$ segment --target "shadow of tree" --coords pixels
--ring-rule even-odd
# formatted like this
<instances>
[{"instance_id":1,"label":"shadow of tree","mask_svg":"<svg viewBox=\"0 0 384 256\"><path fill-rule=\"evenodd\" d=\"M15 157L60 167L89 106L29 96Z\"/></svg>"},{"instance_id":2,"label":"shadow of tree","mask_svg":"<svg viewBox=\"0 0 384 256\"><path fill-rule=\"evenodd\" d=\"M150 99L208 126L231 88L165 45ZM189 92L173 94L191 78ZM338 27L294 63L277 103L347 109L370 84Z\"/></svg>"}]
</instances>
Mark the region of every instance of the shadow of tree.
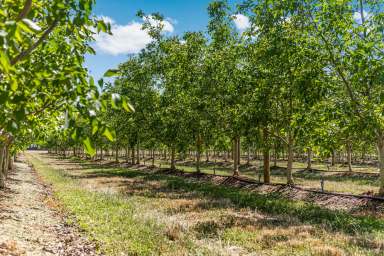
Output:
<instances>
[{"instance_id":1,"label":"shadow of tree","mask_svg":"<svg viewBox=\"0 0 384 256\"><path fill-rule=\"evenodd\" d=\"M224 198L228 200L237 208L251 208L275 216L285 216L297 218L301 223L318 225L331 231L337 231L355 234L369 232L384 231L384 221L370 216L355 216L346 212L323 208L314 204L297 201L281 198L281 194L277 191L269 194L258 194L249 190L228 186L219 185L210 183L209 180L204 180L206 175L198 175L191 173L187 174L183 173L182 177L165 174L165 170L150 169L142 170L114 168L104 169L97 169L79 176L67 176L78 179L85 179L113 177L120 177L134 180L127 180L119 181L118 186L124 189L121 191L127 195L138 195L150 198L186 199L195 198L207 200L220 200ZM225 208L229 205L218 203L210 205L211 208Z\"/></svg>"}]
</instances>

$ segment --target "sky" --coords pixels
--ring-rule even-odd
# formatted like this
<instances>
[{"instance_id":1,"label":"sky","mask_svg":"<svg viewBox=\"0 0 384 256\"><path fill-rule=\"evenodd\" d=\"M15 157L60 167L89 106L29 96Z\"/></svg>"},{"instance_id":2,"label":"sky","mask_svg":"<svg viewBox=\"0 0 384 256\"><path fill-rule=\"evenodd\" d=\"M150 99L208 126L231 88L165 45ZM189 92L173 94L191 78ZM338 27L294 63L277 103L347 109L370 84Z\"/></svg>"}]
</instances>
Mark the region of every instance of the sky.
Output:
<instances>
[{"instance_id":1,"label":"sky","mask_svg":"<svg viewBox=\"0 0 384 256\"><path fill-rule=\"evenodd\" d=\"M141 30L142 20L136 16L137 11L142 10L147 14L158 12L162 14L165 18L163 31L169 35L180 35L187 31L195 31L204 30L208 22L207 8L211 0L97 0L93 12L96 16L101 17L106 21L111 23L113 35L100 34L95 37L96 41L92 45L96 52L96 55L87 55L85 64L92 76L96 79L101 78L105 71L111 68L115 68L127 59L129 55L137 53L148 44L151 40L147 33ZM234 20L236 27L240 30L246 29L249 25L249 21L247 17L238 14ZM243 1L241 0L230 0L229 3L233 6Z\"/></svg>"}]
</instances>

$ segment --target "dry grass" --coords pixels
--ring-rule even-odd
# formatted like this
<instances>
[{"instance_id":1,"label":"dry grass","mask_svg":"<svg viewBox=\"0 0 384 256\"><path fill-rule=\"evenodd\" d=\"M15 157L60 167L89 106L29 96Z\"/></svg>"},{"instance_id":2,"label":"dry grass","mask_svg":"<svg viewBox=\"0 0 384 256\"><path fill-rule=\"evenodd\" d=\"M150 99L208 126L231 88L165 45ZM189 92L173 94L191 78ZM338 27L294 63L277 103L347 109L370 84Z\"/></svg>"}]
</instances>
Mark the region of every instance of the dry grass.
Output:
<instances>
[{"instance_id":1,"label":"dry grass","mask_svg":"<svg viewBox=\"0 0 384 256\"><path fill-rule=\"evenodd\" d=\"M192 187L187 183L182 183L181 178L170 178L130 169L106 169L98 168L92 165L70 161L65 162L45 155L33 153L28 155L31 161L41 161L42 165L51 167L55 170L65 170L64 174L72 180L76 181L75 186L98 195L118 196L121 204L130 204L137 208L133 209L132 218L148 228L147 232L154 232L158 235L141 242L155 245L155 247L142 245L149 250L135 249L142 254L183 255L384 255L383 242L384 230L367 233L348 233L338 228L334 230L327 228L321 224L309 224L295 216L290 216L284 213L285 205L281 205L281 214L260 210L256 207L250 206L245 202L240 205L227 196L213 197L209 189L202 191ZM114 240L113 246L123 249L110 254L127 253L123 247L117 245L128 241L123 231L121 234L113 234ZM86 219L96 225L98 219L94 216ZM107 209L103 212L110 214L112 219L114 213ZM165 241L161 245L150 239ZM237 193L235 189L227 192ZM106 234L98 239L105 239ZM109 232L106 228L102 232ZM280 212L277 208L274 212ZM119 208L113 207L114 211Z\"/></svg>"}]
</instances>

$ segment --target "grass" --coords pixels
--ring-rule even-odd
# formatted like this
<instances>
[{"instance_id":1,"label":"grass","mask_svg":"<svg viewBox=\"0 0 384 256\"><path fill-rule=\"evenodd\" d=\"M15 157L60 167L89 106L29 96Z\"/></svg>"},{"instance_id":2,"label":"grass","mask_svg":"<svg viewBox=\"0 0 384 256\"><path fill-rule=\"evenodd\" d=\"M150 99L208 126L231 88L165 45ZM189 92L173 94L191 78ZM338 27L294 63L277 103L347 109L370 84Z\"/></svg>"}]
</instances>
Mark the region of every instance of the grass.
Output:
<instances>
[{"instance_id":1,"label":"grass","mask_svg":"<svg viewBox=\"0 0 384 256\"><path fill-rule=\"evenodd\" d=\"M27 156L45 181L52 184L58 199L62 202L63 206L75 216L81 228L92 238L98 241L101 250L110 255L181 255L219 255L248 254L254 252L258 255L384 255L384 220L371 217L354 216L345 212L329 210L303 202L283 199L276 195L263 195L240 189L199 182L178 177L132 169L112 168L107 169L86 162L76 163L72 160L49 159L46 155L28 153Z\"/></svg>"},{"instance_id":2,"label":"grass","mask_svg":"<svg viewBox=\"0 0 384 256\"><path fill-rule=\"evenodd\" d=\"M363 167L359 166L354 166L354 173L350 174L330 172L309 172L303 171L306 167L306 163L295 162L293 173L295 184L304 187L314 189L321 189L320 181L322 175L324 180L324 190L329 191L342 193L357 194L355 195L376 192L377 192L379 185L379 179L374 175L378 173L375 167L367 166ZM229 176L233 174L232 162L224 163L215 166L211 163L202 162L201 167L201 171L208 174L229 175ZM253 161L251 166L242 165L240 168L240 174L247 177L258 180L259 176L257 173L257 166L262 166L261 161ZM271 170L271 182L276 183L286 183L286 178L284 169L279 168ZM191 162L179 162L176 167L186 172L195 172L195 165ZM323 170L328 170L325 164L317 163L312 165L313 168ZM157 160L155 165L164 167L169 166L169 162L162 160ZM346 171L348 167L336 166L331 170L340 171ZM286 162L280 160L277 165L282 166L286 166ZM361 172L372 173L371 175L361 174ZM261 174L260 181L263 181L263 177Z\"/></svg>"},{"instance_id":3,"label":"grass","mask_svg":"<svg viewBox=\"0 0 384 256\"><path fill-rule=\"evenodd\" d=\"M94 240L99 241L103 251L109 255L120 255L121 252L129 252L130 255L152 255L153 253L172 254L178 249L173 247L164 234L165 226L150 218L142 218L141 213L149 210L145 208L147 199L140 197L132 197L128 198L121 195L114 195L103 193L98 193L90 192L82 188L78 181L66 176L64 172L53 169L37 158L33 157L29 154L29 159L43 179L53 185L55 194L64 207L72 213L80 227Z\"/></svg>"}]
</instances>

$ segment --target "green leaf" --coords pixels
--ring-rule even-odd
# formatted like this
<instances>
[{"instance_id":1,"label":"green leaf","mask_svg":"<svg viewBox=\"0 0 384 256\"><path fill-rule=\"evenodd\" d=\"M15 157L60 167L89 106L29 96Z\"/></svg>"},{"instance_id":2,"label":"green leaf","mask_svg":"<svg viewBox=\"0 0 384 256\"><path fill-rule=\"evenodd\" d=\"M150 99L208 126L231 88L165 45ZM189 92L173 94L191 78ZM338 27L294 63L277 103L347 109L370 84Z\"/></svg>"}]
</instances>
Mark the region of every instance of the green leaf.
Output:
<instances>
[{"instance_id":1,"label":"green leaf","mask_svg":"<svg viewBox=\"0 0 384 256\"><path fill-rule=\"evenodd\" d=\"M115 69L110 69L106 71L104 75L104 77L110 77L117 76L119 71Z\"/></svg>"},{"instance_id":2,"label":"green leaf","mask_svg":"<svg viewBox=\"0 0 384 256\"><path fill-rule=\"evenodd\" d=\"M2 51L0 51L0 63L6 73L11 69L10 61L6 53Z\"/></svg>"},{"instance_id":3,"label":"green leaf","mask_svg":"<svg viewBox=\"0 0 384 256\"><path fill-rule=\"evenodd\" d=\"M102 89L104 85L104 80L103 79L99 79L98 82L99 87Z\"/></svg>"},{"instance_id":4,"label":"green leaf","mask_svg":"<svg viewBox=\"0 0 384 256\"><path fill-rule=\"evenodd\" d=\"M93 119L92 122L92 135L94 135L98 130L99 129L97 120L95 119Z\"/></svg>"},{"instance_id":5,"label":"green leaf","mask_svg":"<svg viewBox=\"0 0 384 256\"><path fill-rule=\"evenodd\" d=\"M71 137L74 141L75 140L77 139L77 129L76 129L72 132Z\"/></svg>"},{"instance_id":6,"label":"green leaf","mask_svg":"<svg viewBox=\"0 0 384 256\"><path fill-rule=\"evenodd\" d=\"M135 110L133 106L129 103L127 101L125 98L123 98L122 103L122 107L128 112L134 112Z\"/></svg>"},{"instance_id":7,"label":"green leaf","mask_svg":"<svg viewBox=\"0 0 384 256\"><path fill-rule=\"evenodd\" d=\"M106 33L108 32L108 28L104 21L103 20L99 20L98 22L97 20L97 28L98 32L102 31L102 32Z\"/></svg>"},{"instance_id":8,"label":"green leaf","mask_svg":"<svg viewBox=\"0 0 384 256\"><path fill-rule=\"evenodd\" d=\"M110 132L108 128L105 128L103 135L109 140L112 142L115 140L115 136Z\"/></svg>"},{"instance_id":9,"label":"green leaf","mask_svg":"<svg viewBox=\"0 0 384 256\"><path fill-rule=\"evenodd\" d=\"M41 31L40 25L39 27L36 23L29 19L24 19L22 20L25 25L33 31ZM26 29L22 26L21 28L24 30ZM32 31L28 31L26 32L30 32Z\"/></svg>"},{"instance_id":10,"label":"green leaf","mask_svg":"<svg viewBox=\"0 0 384 256\"><path fill-rule=\"evenodd\" d=\"M90 156L94 156L96 152L94 147L93 147L91 142L88 136L87 138L83 140L84 150L85 148L86 154L87 152Z\"/></svg>"},{"instance_id":11,"label":"green leaf","mask_svg":"<svg viewBox=\"0 0 384 256\"><path fill-rule=\"evenodd\" d=\"M89 82L90 86L94 87L95 85L94 79L92 76L89 78Z\"/></svg>"},{"instance_id":12,"label":"green leaf","mask_svg":"<svg viewBox=\"0 0 384 256\"><path fill-rule=\"evenodd\" d=\"M111 96L111 100L112 108L117 109L119 108L119 104L121 100L121 96L119 94L115 93L114 92Z\"/></svg>"},{"instance_id":13,"label":"green leaf","mask_svg":"<svg viewBox=\"0 0 384 256\"><path fill-rule=\"evenodd\" d=\"M16 80L14 80L16 79L12 80L10 86L12 91L15 92L16 92L18 88L18 84Z\"/></svg>"}]
</instances>

